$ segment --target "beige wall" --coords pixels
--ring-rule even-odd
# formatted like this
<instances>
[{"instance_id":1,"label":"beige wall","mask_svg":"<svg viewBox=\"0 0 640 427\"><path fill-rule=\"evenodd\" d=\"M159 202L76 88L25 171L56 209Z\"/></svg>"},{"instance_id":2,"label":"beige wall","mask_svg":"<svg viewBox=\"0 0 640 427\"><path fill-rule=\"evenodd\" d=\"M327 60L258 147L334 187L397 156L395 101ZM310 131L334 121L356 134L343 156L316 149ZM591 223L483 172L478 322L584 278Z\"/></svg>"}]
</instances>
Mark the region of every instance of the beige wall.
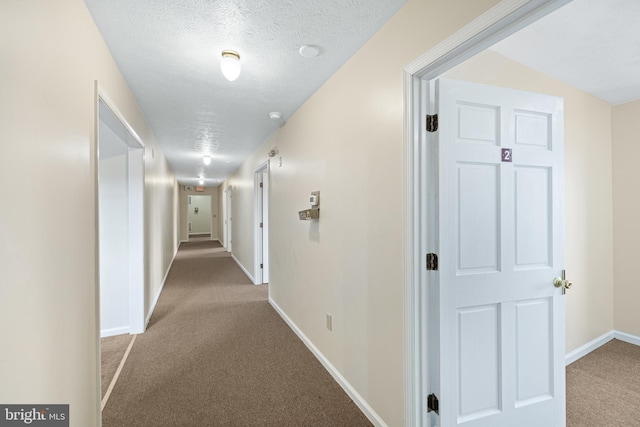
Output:
<instances>
[{"instance_id":1,"label":"beige wall","mask_svg":"<svg viewBox=\"0 0 640 427\"><path fill-rule=\"evenodd\" d=\"M287 124L253 153L227 183L233 186L233 252L246 269L253 272L253 174L256 167L267 159L267 151L277 144L283 161L282 168L274 161L271 166L270 223L270 296L389 426L404 425L404 327L403 226L403 109L402 68L498 1L441 0L435 1L412 0L288 119ZM321 216L318 222L299 221L297 211L309 208L308 195L314 190L321 190ZM333 333L325 329L325 313L333 314Z\"/></svg>"},{"instance_id":2,"label":"beige wall","mask_svg":"<svg viewBox=\"0 0 640 427\"><path fill-rule=\"evenodd\" d=\"M195 195L199 196L203 195L207 195L211 197L211 214L216 216L212 218L211 233L211 239L222 239L219 221L221 215L219 195L219 187L205 187L203 192L196 192L192 190L187 191L183 185L179 185L180 200L179 204L180 208L180 241L188 241L188 230L187 195Z\"/></svg>"},{"instance_id":3,"label":"beige wall","mask_svg":"<svg viewBox=\"0 0 640 427\"><path fill-rule=\"evenodd\" d=\"M70 425L74 427L97 426L99 421L98 357L97 353L98 333L94 167L92 152L95 108L94 81L98 81L146 145L146 237L147 308L156 295L177 244L177 187L173 176L125 82L115 64L82 0L37 1L3 0L0 4L0 284L0 403L70 403ZM30 209L23 208L25 194L29 194ZM26 233L20 224L34 224Z\"/></svg>"},{"instance_id":4,"label":"beige wall","mask_svg":"<svg viewBox=\"0 0 640 427\"><path fill-rule=\"evenodd\" d=\"M640 156L640 101L614 106L612 115L613 157L614 240L615 314L615 329L623 332L640 336L640 312L638 308L640 300L640 282L637 265L640 255L640 191L640 169L636 163Z\"/></svg>"},{"instance_id":5,"label":"beige wall","mask_svg":"<svg viewBox=\"0 0 640 427\"><path fill-rule=\"evenodd\" d=\"M575 285L566 295L566 351L571 351L613 329L613 294L612 173L611 106L606 102L566 84L514 62L492 51L486 51L446 73L446 77L547 94L563 97L565 102L565 254L567 276Z\"/></svg>"}]
</instances>

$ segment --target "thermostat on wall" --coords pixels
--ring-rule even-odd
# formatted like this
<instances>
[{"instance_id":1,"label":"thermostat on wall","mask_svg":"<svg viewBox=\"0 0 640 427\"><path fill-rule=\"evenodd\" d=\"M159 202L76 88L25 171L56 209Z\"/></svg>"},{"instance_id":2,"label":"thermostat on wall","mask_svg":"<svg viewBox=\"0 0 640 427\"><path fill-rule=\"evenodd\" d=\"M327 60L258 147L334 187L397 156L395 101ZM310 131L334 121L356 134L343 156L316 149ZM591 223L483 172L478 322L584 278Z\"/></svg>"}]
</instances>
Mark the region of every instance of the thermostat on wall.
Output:
<instances>
[{"instance_id":1,"label":"thermostat on wall","mask_svg":"<svg viewBox=\"0 0 640 427\"><path fill-rule=\"evenodd\" d=\"M309 201L312 206L319 206L320 198L320 193L319 191L315 191L310 194Z\"/></svg>"}]
</instances>

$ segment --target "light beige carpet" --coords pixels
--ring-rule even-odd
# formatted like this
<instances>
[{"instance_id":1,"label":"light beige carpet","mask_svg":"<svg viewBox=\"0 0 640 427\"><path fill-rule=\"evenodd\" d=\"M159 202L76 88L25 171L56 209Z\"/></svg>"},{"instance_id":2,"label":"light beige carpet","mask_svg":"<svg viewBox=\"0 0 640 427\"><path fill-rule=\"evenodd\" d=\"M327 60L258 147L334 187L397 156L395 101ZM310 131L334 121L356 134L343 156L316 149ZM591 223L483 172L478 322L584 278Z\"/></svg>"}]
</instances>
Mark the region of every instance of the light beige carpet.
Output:
<instances>
[{"instance_id":1,"label":"light beige carpet","mask_svg":"<svg viewBox=\"0 0 640 427\"><path fill-rule=\"evenodd\" d=\"M567 384L567 427L573 427L623 427L640 426L640 347L617 340L613 340L568 366L566 370Z\"/></svg>"},{"instance_id":2,"label":"light beige carpet","mask_svg":"<svg viewBox=\"0 0 640 427\"><path fill-rule=\"evenodd\" d=\"M115 374L120 363L133 336L128 334L124 334L110 337L101 338L101 395L103 399L106 392Z\"/></svg>"},{"instance_id":3,"label":"light beige carpet","mask_svg":"<svg viewBox=\"0 0 640 427\"><path fill-rule=\"evenodd\" d=\"M223 246L220 241L216 240L211 240L211 236L208 234L205 234L201 235L193 235L189 236L189 240L188 243L201 242L205 242L209 243L211 248L212 247L222 248Z\"/></svg>"},{"instance_id":4,"label":"light beige carpet","mask_svg":"<svg viewBox=\"0 0 640 427\"><path fill-rule=\"evenodd\" d=\"M267 285L254 286L228 254L206 242L182 243L147 331L137 337L118 381L103 412L103 427L166 426L371 426L370 422L267 302Z\"/></svg>"}]
</instances>

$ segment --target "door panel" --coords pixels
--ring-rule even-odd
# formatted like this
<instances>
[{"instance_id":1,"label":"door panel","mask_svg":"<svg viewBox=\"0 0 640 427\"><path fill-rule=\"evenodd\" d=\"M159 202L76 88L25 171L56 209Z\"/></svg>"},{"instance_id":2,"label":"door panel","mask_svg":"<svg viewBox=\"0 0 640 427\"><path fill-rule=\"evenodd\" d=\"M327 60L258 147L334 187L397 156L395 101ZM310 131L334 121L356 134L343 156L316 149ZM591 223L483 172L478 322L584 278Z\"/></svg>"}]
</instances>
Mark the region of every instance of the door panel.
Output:
<instances>
[{"instance_id":1,"label":"door panel","mask_svg":"<svg viewBox=\"0 0 640 427\"><path fill-rule=\"evenodd\" d=\"M500 366L500 306L496 304L485 306L465 308L458 310L459 340L459 369L461 381L459 393L459 416L468 419L499 411L501 401Z\"/></svg>"},{"instance_id":2,"label":"door panel","mask_svg":"<svg viewBox=\"0 0 640 427\"><path fill-rule=\"evenodd\" d=\"M500 190L499 185L499 171L496 165L475 163L458 163L458 210L457 214L458 224L458 274L470 274L495 271L499 269L500 248L499 235ZM473 217L465 214L470 211L474 211Z\"/></svg>"},{"instance_id":3,"label":"door panel","mask_svg":"<svg viewBox=\"0 0 640 427\"><path fill-rule=\"evenodd\" d=\"M438 145L438 198L439 266L436 295L439 299L439 382L440 413L439 426L563 426L565 422L564 353L564 295L552 283L563 267L562 188L563 160L563 104L560 98L443 79L436 82L436 106L439 116Z\"/></svg>"},{"instance_id":4,"label":"door panel","mask_svg":"<svg viewBox=\"0 0 640 427\"><path fill-rule=\"evenodd\" d=\"M515 166L514 170L515 192L514 198L515 202L515 217L516 239L515 248L516 252L515 269L547 268L551 266L552 234L550 213L551 195L551 174L549 167L523 167Z\"/></svg>"}]
</instances>

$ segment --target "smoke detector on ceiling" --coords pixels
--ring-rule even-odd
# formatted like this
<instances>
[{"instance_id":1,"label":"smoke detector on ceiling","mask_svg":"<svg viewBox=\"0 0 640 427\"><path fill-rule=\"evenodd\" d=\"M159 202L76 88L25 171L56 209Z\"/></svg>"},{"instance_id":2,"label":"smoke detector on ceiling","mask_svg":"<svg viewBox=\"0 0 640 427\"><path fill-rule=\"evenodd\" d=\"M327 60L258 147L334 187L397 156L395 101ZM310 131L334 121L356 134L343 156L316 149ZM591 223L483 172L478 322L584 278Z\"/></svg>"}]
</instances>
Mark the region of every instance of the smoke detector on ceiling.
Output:
<instances>
[{"instance_id":1,"label":"smoke detector on ceiling","mask_svg":"<svg viewBox=\"0 0 640 427\"><path fill-rule=\"evenodd\" d=\"M304 45L300 47L299 52L301 56L308 58L310 58L318 56L320 52L320 48L318 46L312 45Z\"/></svg>"}]
</instances>

